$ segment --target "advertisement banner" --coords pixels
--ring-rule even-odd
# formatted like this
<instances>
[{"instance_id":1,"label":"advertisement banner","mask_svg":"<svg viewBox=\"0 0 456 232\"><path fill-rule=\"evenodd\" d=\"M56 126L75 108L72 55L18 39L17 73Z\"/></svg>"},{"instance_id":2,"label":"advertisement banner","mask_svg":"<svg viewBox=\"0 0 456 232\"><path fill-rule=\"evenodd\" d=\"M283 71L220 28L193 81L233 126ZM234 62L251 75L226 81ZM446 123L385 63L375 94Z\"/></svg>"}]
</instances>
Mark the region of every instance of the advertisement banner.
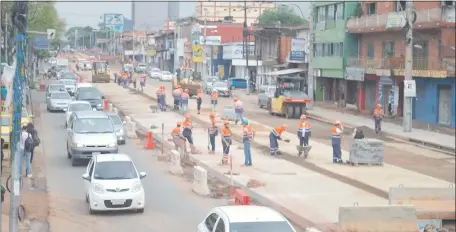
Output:
<instances>
[{"instance_id":1,"label":"advertisement banner","mask_svg":"<svg viewBox=\"0 0 456 232\"><path fill-rule=\"evenodd\" d=\"M192 43L194 45L199 44L200 42L201 30L201 26L199 24L196 24L192 25L191 33Z\"/></svg>"},{"instance_id":2,"label":"advertisement banner","mask_svg":"<svg viewBox=\"0 0 456 232\"><path fill-rule=\"evenodd\" d=\"M345 71L345 75L344 76L346 80L359 81L364 81L365 71L365 69L364 68L352 67L346 67Z\"/></svg>"},{"instance_id":3,"label":"advertisement banner","mask_svg":"<svg viewBox=\"0 0 456 232\"><path fill-rule=\"evenodd\" d=\"M300 61L304 62L305 60L305 56L306 40L301 38L293 38L291 41L291 48L289 60L292 61Z\"/></svg>"},{"instance_id":4,"label":"advertisement banner","mask_svg":"<svg viewBox=\"0 0 456 232\"><path fill-rule=\"evenodd\" d=\"M200 36L200 44L205 45L203 44L208 45L221 45L221 36L206 36L206 41L204 36Z\"/></svg>"},{"instance_id":5,"label":"advertisement banner","mask_svg":"<svg viewBox=\"0 0 456 232\"><path fill-rule=\"evenodd\" d=\"M204 59L204 55L203 48L201 45L193 45L192 48L192 54L193 54L192 58L193 62L198 63L202 63Z\"/></svg>"},{"instance_id":6,"label":"advertisement banner","mask_svg":"<svg viewBox=\"0 0 456 232\"><path fill-rule=\"evenodd\" d=\"M104 17L104 21L105 27L110 29L116 32L123 32L124 18L122 14L105 14Z\"/></svg>"},{"instance_id":7,"label":"advertisement banner","mask_svg":"<svg viewBox=\"0 0 456 232\"><path fill-rule=\"evenodd\" d=\"M184 50L185 50L184 48L186 40L187 39L178 39L177 42L176 51L176 55L179 57L183 57L184 55Z\"/></svg>"}]
</instances>

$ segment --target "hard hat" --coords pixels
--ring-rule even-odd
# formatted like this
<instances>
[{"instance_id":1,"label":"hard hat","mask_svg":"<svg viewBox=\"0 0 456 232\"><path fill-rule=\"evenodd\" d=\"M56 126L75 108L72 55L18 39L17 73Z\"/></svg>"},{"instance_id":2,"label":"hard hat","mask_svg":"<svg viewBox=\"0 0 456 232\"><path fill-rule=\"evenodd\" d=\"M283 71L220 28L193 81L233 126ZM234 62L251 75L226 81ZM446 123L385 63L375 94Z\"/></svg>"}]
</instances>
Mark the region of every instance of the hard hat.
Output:
<instances>
[{"instance_id":1,"label":"hard hat","mask_svg":"<svg viewBox=\"0 0 456 232\"><path fill-rule=\"evenodd\" d=\"M181 122L179 120L177 123L177 126L181 126Z\"/></svg>"},{"instance_id":2,"label":"hard hat","mask_svg":"<svg viewBox=\"0 0 456 232\"><path fill-rule=\"evenodd\" d=\"M341 125L341 122L340 121L336 121L335 120L334 125Z\"/></svg>"},{"instance_id":3,"label":"hard hat","mask_svg":"<svg viewBox=\"0 0 456 232\"><path fill-rule=\"evenodd\" d=\"M245 119L242 121L242 125L248 125L248 123L249 123L247 119Z\"/></svg>"},{"instance_id":4,"label":"hard hat","mask_svg":"<svg viewBox=\"0 0 456 232\"><path fill-rule=\"evenodd\" d=\"M228 125L229 123L229 121L228 120L224 120L223 124L224 122L224 125Z\"/></svg>"},{"instance_id":5,"label":"hard hat","mask_svg":"<svg viewBox=\"0 0 456 232\"><path fill-rule=\"evenodd\" d=\"M189 119L191 117L190 113L186 113L185 116L185 118Z\"/></svg>"},{"instance_id":6,"label":"hard hat","mask_svg":"<svg viewBox=\"0 0 456 232\"><path fill-rule=\"evenodd\" d=\"M215 113L210 113L209 117L211 118L215 118Z\"/></svg>"},{"instance_id":7,"label":"hard hat","mask_svg":"<svg viewBox=\"0 0 456 232\"><path fill-rule=\"evenodd\" d=\"M235 97L234 96L233 101L237 101L238 99L239 98Z\"/></svg>"},{"instance_id":8,"label":"hard hat","mask_svg":"<svg viewBox=\"0 0 456 232\"><path fill-rule=\"evenodd\" d=\"M300 117L301 120L303 120L307 118L306 115L302 114Z\"/></svg>"},{"instance_id":9,"label":"hard hat","mask_svg":"<svg viewBox=\"0 0 456 232\"><path fill-rule=\"evenodd\" d=\"M287 130L288 129L288 125L286 124L282 124L281 127L283 130Z\"/></svg>"}]
</instances>

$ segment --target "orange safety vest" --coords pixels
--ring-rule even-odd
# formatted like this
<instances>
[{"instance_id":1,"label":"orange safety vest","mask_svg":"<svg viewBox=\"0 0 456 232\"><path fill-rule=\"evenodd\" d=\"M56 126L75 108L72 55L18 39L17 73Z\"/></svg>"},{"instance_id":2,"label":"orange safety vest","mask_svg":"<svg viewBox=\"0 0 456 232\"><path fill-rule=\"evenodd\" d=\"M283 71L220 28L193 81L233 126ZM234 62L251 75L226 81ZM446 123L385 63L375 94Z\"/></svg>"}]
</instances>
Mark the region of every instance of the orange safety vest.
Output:
<instances>
[{"instance_id":1,"label":"orange safety vest","mask_svg":"<svg viewBox=\"0 0 456 232\"><path fill-rule=\"evenodd\" d=\"M172 94L174 95L172 96L176 96L180 97L182 93L181 92L179 89L174 89L176 90L173 90Z\"/></svg>"},{"instance_id":2,"label":"orange safety vest","mask_svg":"<svg viewBox=\"0 0 456 232\"><path fill-rule=\"evenodd\" d=\"M374 116L377 117L381 117L382 116L384 112L383 109L379 108L376 108L374 111Z\"/></svg>"},{"instance_id":3,"label":"orange safety vest","mask_svg":"<svg viewBox=\"0 0 456 232\"><path fill-rule=\"evenodd\" d=\"M218 93L217 92L213 92L212 94L211 92L211 100L217 100L218 96Z\"/></svg>"},{"instance_id":4,"label":"orange safety vest","mask_svg":"<svg viewBox=\"0 0 456 232\"><path fill-rule=\"evenodd\" d=\"M182 124L183 129L187 129L191 130L192 128L192 122L187 120L184 120Z\"/></svg>"},{"instance_id":5,"label":"orange safety vest","mask_svg":"<svg viewBox=\"0 0 456 232\"><path fill-rule=\"evenodd\" d=\"M248 125L243 128L243 129L247 129L247 131L245 131L243 130L243 141L246 142L246 141L248 142L252 140L253 138L253 129Z\"/></svg>"},{"instance_id":6,"label":"orange safety vest","mask_svg":"<svg viewBox=\"0 0 456 232\"><path fill-rule=\"evenodd\" d=\"M222 143L224 140L227 144L228 142L228 145L231 145L231 135L232 135L230 130L228 128L224 127L221 132L222 134Z\"/></svg>"},{"instance_id":7,"label":"orange safety vest","mask_svg":"<svg viewBox=\"0 0 456 232\"><path fill-rule=\"evenodd\" d=\"M279 127L274 128L272 131L272 132L276 137L280 137L281 136L283 131L282 127L279 126Z\"/></svg>"},{"instance_id":8,"label":"orange safety vest","mask_svg":"<svg viewBox=\"0 0 456 232\"><path fill-rule=\"evenodd\" d=\"M183 136L181 134L181 127L177 127L173 129L171 133L173 137L179 137Z\"/></svg>"},{"instance_id":9,"label":"orange safety vest","mask_svg":"<svg viewBox=\"0 0 456 232\"><path fill-rule=\"evenodd\" d=\"M337 132L338 127L334 126L331 131L331 135L333 139L340 139L340 133Z\"/></svg>"},{"instance_id":10,"label":"orange safety vest","mask_svg":"<svg viewBox=\"0 0 456 232\"><path fill-rule=\"evenodd\" d=\"M182 99L187 100L189 99L189 94L185 92L183 92L182 95Z\"/></svg>"}]
</instances>

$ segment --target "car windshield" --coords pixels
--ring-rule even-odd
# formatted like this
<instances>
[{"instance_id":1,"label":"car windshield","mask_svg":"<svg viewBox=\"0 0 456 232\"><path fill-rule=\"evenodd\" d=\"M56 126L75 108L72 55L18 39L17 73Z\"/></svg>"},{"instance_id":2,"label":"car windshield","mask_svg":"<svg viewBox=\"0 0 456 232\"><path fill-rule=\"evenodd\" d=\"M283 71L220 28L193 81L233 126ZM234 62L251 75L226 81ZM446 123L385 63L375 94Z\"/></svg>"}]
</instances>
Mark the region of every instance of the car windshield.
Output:
<instances>
[{"instance_id":1,"label":"car windshield","mask_svg":"<svg viewBox=\"0 0 456 232\"><path fill-rule=\"evenodd\" d=\"M96 62L95 65L95 67L99 69L103 69L106 68L106 63L104 62Z\"/></svg>"},{"instance_id":2,"label":"car windshield","mask_svg":"<svg viewBox=\"0 0 456 232\"><path fill-rule=\"evenodd\" d=\"M227 84L224 82L214 82L213 86L216 87L227 87Z\"/></svg>"},{"instance_id":3,"label":"car windshield","mask_svg":"<svg viewBox=\"0 0 456 232\"><path fill-rule=\"evenodd\" d=\"M154 68L150 71L155 72L160 72L160 69L156 68Z\"/></svg>"},{"instance_id":4,"label":"car windshield","mask_svg":"<svg viewBox=\"0 0 456 232\"><path fill-rule=\"evenodd\" d=\"M109 115L109 116L112 121L112 123L116 126L122 125L123 124L121 118L117 115Z\"/></svg>"},{"instance_id":5,"label":"car windshield","mask_svg":"<svg viewBox=\"0 0 456 232\"><path fill-rule=\"evenodd\" d=\"M76 80L77 78L77 77L74 73L70 72L66 72L61 75L61 79L72 79Z\"/></svg>"},{"instance_id":6,"label":"car windshield","mask_svg":"<svg viewBox=\"0 0 456 232\"><path fill-rule=\"evenodd\" d=\"M71 98L67 92L59 92L57 93L52 93L51 95L51 99L71 99Z\"/></svg>"},{"instance_id":7,"label":"car windshield","mask_svg":"<svg viewBox=\"0 0 456 232\"><path fill-rule=\"evenodd\" d=\"M11 122L11 119L8 117L4 117L3 115L1 118L1 126L9 126Z\"/></svg>"},{"instance_id":8,"label":"car windshield","mask_svg":"<svg viewBox=\"0 0 456 232\"><path fill-rule=\"evenodd\" d=\"M94 100L101 100L102 98L100 94L96 91L83 91L79 93L78 96L79 99Z\"/></svg>"},{"instance_id":9,"label":"car windshield","mask_svg":"<svg viewBox=\"0 0 456 232\"><path fill-rule=\"evenodd\" d=\"M50 91L63 91L65 90L65 86L63 85L50 85L49 88Z\"/></svg>"},{"instance_id":10,"label":"car windshield","mask_svg":"<svg viewBox=\"0 0 456 232\"><path fill-rule=\"evenodd\" d=\"M271 222L268 221L264 222L251 222L231 223L230 226L230 232L279 232L277 231L284 232L294 232L293 228L286 222L284 221L273 221Z\"/></svg>"},{"instance_id":11,"label":"car windshield","mask_svg":"<svg viewBox=\"0 0 456 232\"><path fill-rule=\"evenodd\" d=\"M76 83L76 81L75 80L67 79L63 79L65 80L61 80L61 84L62 83L66 85L75 85Z\"/></svg>"},{"instance_id":12,"label":"car windshield","mask_svg":"<svg viewBox=\"0 0 456 232\"><path fill-rule=\"evenodd\" d=\"M71 104L70 106L70 110L71 112L86 111L91 111L92 109L91 105L89 104L78 103L76 104Z\"/></svg>"},{"instance_id":13,"label":"car windshield","mask_svg":"<svg viewBox=\"0 0 456 232\"><path fill-rule=\"evenodd\" d=\"M138 178L138 176L135 168L132 162L130 161L110 161L106 162L97 162L95 167L93 179L104 180L108 180L129 179L133 179Z\"/></svg>"},{"instance_id":14,"label":"car windshield","mask_svg":"<svg viewBox=\"0 0 456 232\"><path fill-rule=\"evenodd\" d=\"M74 126L74 132L77 133L83 134L92 133L113 133L114 130L112 122L107 118L86 118L82 119L79 119L75 121Z\"/></svg>"}]
</instances>

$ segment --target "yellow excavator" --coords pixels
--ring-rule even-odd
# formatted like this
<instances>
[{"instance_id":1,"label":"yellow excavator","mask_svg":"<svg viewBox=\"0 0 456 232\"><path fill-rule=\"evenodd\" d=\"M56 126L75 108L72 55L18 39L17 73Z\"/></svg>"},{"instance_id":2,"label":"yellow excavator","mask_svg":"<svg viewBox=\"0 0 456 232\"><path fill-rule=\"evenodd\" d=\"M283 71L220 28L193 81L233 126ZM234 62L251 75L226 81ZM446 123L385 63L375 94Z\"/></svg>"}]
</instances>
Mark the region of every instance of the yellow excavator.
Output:
<instances>
[{"instance_id":1,"label":"yellow excavator","mask_svg":"<svg viewBox=\"0 0 456 232\"><path fill-rule=\"evenodd\" d=\"M194 70L190 68L185 67L181 67L174 77L173 80L173 89L176 89L179 85L183 90L188 89L190 97L196 95L197 95L197 91L201 88L200 84L194 81Z\"/></svg>"},{"instance_id":2,"label":"yellow excavator","mask_svg":"<svg viewBox=\"0 0 456 232\"><path fill-rule=\"evenodd\" d=\"M294 76L277 76L276 90L274 96L269 99L267 106L270 115L275 115L284 116L287 118L299 118L301 114L305 114L306 110L306 105L312 101L304 91L305 85L305 78L298 75Z\"/></svg>"},{"instance_id":3,"label":"yellow excavator","mask_svg":"<svg viewBox=\"0 0 456 232\"><path fill-rule=\"evenodd\" d=\"M110 71L108 67L108 65L106 61L105 61L98 60L93 62L92 73L92 82L95 83L100 82L104 82L109 83L110 81Z\"/></svg>"}]
</instances>

